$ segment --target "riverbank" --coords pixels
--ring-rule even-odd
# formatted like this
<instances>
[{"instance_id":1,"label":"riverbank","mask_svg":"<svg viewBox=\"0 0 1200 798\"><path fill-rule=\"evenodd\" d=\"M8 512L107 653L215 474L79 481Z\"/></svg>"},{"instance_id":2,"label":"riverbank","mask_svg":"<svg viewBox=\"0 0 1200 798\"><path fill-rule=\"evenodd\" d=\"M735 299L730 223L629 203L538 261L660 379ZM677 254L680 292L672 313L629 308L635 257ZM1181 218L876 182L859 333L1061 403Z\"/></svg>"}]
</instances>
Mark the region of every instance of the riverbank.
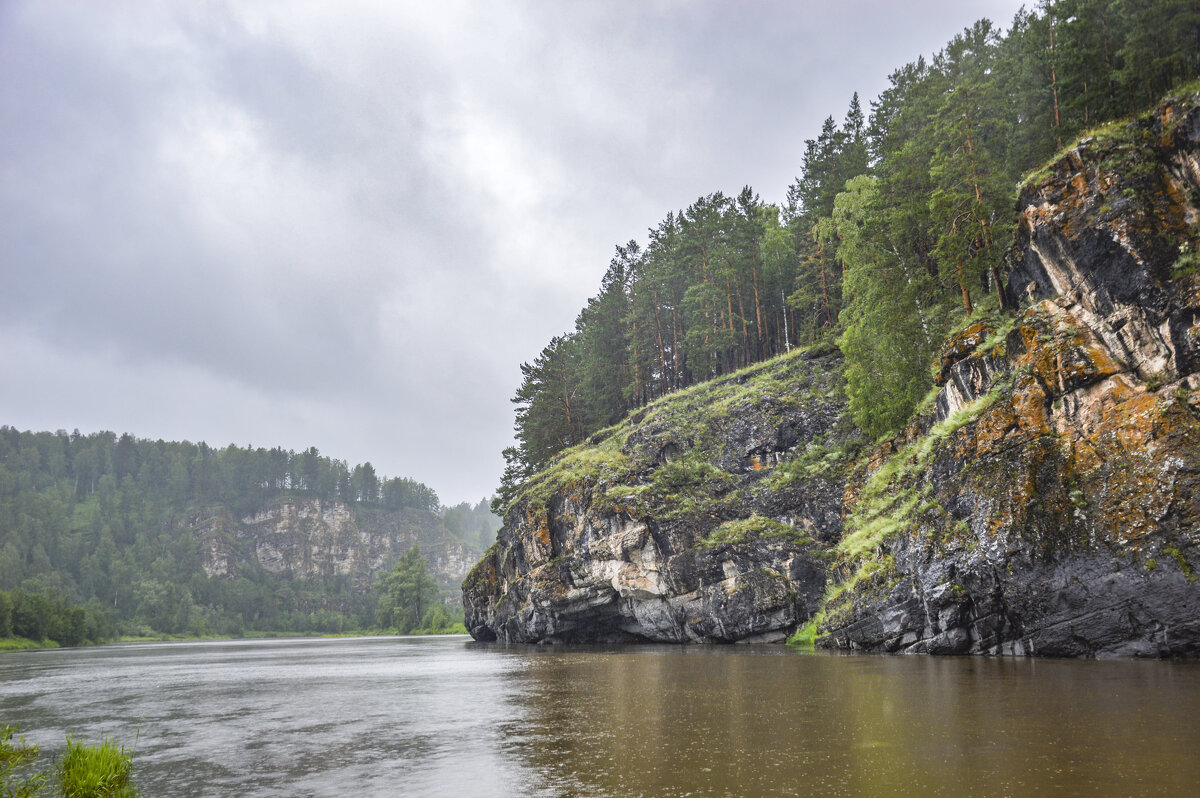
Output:
<instances>
[{"instance_id":1,"label":"riverbank","mask_svg":"<svg viewBox=\"0 0 1200 798\"><path fill-rule=\"evenodd\" d=\"M247 633L240 635L197 635L175 634L147 635L123 635L111 640L84 643L66 648L99 646L123 643L189 642L214 642L240 640L305 639L330 639L401 636L392 631L376 630L354 630L340 633L311 633L268 631ZM0 652L57 649L65 647L52 640L38 641L21 637L0 638ZM460 635L468 635L466 627L459 623L445 629L416 630L404 636Z\"/></svg>"},{"instance_id":2,"label":"riverbank","mask_svg":"<svg viewBox=\"0 0 1200 798\"><path fill-rule=\"evenodd\" d=\"M51 640L41 641L41 642L22 637L10 637L8 638L0 638L0 652L42 649L54 649L62 647L56 642Z\"/></svg>"}]
</instances>

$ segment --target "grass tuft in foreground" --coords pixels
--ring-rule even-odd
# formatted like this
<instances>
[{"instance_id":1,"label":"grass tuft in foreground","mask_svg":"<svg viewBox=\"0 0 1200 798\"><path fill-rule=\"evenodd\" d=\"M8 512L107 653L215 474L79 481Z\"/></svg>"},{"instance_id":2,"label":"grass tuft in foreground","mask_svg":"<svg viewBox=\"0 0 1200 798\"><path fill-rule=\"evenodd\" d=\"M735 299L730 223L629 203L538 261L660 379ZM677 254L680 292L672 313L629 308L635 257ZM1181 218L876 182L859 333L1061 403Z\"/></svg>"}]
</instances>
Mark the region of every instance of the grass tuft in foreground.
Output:
<instances>
[{"instance_id":1,"label":"grass tuft in foreground","mask_svg":"<svg viewBox=\"0 0 1200 798\"><path fill-rule=\"evenodd\" d=\"M136 791L132 782L132 759L122 746L107 738L97 746L74 742L68 735L67 748L59 769L62 794L65 798L135 798Z\"/></svg>"},{"instance_id":2,"label":"grass tuft in foreground","mask_svg":"<svg viewBox=\"0 0 1200 798\"><path fill-rule=\"evenodd\" d=\"M15 743L11 740L16 730L7 724L0 728L0 798L32 798L40 793L46 781L46 774L42 771L30 772L39 754L38 746L26 744L22 737Z\"/></svg>"}]
</instances>

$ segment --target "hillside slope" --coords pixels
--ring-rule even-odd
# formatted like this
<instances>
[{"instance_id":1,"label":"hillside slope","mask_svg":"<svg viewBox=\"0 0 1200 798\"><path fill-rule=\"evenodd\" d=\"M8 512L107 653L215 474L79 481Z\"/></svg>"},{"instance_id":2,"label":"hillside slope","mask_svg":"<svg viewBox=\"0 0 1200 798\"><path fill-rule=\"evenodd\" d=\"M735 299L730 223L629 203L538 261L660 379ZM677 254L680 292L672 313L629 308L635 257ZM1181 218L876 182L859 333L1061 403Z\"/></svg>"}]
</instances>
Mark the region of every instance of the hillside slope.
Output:
<instances>
[{"instance_id":1,"label":"hillside slope","mask_svg":"<svg viewBox=\"0 0 1200 798\"><path fill-rule=\"evenodd\" d=\"M379 479L368 463L352 468L315 451L295 452L148 440L111 433L24 432L0 425L0 590L43 595L91 607L111 616L124 634L238 634L246 631L333 632L376 625L377 582L410 547L418 545L449 604L457 604L458 584L483 551L482 536L491 537L485 505L441 508L433 490L408 478Z\"/></svg>"},{"instance_id":2,"label":"hillside slope","mask_svg":"<svg viewBox=\"0 0 1200 798\"><path fill-rule=\"evenodd\" d=\"M1200 589L1192 572L1200 536L1200 373L1200 95L1190 95L1128 125L1107 128L1066 153L1023 187L1019 235L1008 265L1010 298L1024 310L971 324L950 341L937 368L938 398L899 436L860 456L846 414L837 354L795 353L658 401L563 456L527 484L508 510L497 542L463 585L468 628L477 639L517 641L780 639L798 627L820 646L885 651L1083 655L1200 654Z\"/></svg>"}]
</instances>

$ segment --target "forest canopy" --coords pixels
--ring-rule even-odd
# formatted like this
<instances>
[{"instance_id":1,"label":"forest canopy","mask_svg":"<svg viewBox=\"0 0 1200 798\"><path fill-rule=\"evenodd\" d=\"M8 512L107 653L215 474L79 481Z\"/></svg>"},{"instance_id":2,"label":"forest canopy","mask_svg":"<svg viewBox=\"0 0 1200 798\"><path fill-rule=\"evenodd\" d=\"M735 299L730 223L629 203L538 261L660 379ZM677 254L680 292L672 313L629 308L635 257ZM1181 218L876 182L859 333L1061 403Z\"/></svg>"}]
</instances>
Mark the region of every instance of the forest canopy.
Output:
<instances>
[{"instance_id":1,"label":"forest canopy","mask_svg":"<svg viewBox=\"0 0 1200 798\"><path fill-rule=\"evenodd\" d=\"M506 467L495 505L501 513L523 482L563 451L657 397L803 345L837 343L845 356L848 398L855 423L874 437L901 426L933 382L929 364L946 335L972 313L1002 304L1002 263L1015 223L1015 200L1020 180L1088 128L1138 112L1178 85L1200 74L1200 5L1193 0L1047 0L1018 12L1005 31L985 19L962 31L929 59L922 57L894 71L867 115L855 93L839 123L830 115L817 136L798 147L800 171L781 204L766 203L748 186L733 196L716 190L651 226L644 244L635 239L617 245L595 296L581 309L573 330L553 338L532 361L521 365L522 383L516 394L515 446L505 449Z\"/></svg>"}]
</instances>

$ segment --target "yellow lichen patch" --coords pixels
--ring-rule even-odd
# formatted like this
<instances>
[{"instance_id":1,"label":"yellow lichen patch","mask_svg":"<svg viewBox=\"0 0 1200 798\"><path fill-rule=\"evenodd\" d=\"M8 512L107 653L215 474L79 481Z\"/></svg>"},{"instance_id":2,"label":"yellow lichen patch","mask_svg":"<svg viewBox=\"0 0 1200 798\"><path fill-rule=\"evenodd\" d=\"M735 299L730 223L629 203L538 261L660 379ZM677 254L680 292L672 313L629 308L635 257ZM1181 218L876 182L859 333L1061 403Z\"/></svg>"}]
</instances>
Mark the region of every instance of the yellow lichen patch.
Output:
<instances>
[{"instance_id":1,"label":"yellow lichen patch","mask_svg":"<svg viewBox=\"0 0 1200 798\"><path fill-rule=\"evenodd\" d=\"M1142 453L1160 434L1159 425L1155 423L1159 419L1161 408L1157 395L1150 393L1143 394L1132 397L1115 408L1118 414L1117 436L1120 444L1126 452Z\"/></svg>"},{"instance_id":2,"label":"yellow lichen patch","mask_svg":"<svg viewBox=\"0 0 1200 798\"><path fill-rule=\"evenodd\" d=\"M1014 419L1019 429L1036 434L1046 434L1050 432L1050 427L1046 409L1046 394L1039 381L1027 375L1023 375L1015 381L1011 403Z\"/></svg>"},{"instance_id":3,"label":"yellow lichen patch","mask_svg":"<svg viewBox=\"0 0 1200 798\"><path fill-rule=\"evenodd\" d=\"M974 442L977 456L994 449L999 443L1018 423L1017 416L1011 403L1000 401L986 412L974 426Z\"/></svg>"},{"instance_id":4,"label":"yellow lichen patch","mask_svg":"<svg viewBox=\"0 0 1200 798\"><path fill-rule=\"evenodd\" d=\"M1076 434L1064 438L1068 456L1076 465L1076 470L1081 473L1087 474L1103 466L1105 461L1100 455L1094 441L1090 438Z\"/></svg>"},{"instance_id":5,"label":"yellow lichen patch","mask_svg":"<svg viewBox=\"0 0 1200 798\"><path fill-rule=\"evenodd\" d=\"M990 336L993 331L993 327L985 321L978 321L969 325L954 335L944 347L939 359L932 365L935 376L934 382L938 385L943 385L948 377L950 369L953 365L975 349Z\"/></svg>"},{"instance_id":6,"label":"yellow lichen patch","mask_svg":"<svg viewBox=\"0 0 1200 798\"><path fill-rule=\"evenodd\" d=\"M1039 346L1039 330L1034 326L1027 324L1022 324L1017 329L1027 352L1033 352L1037 350Z\"/></svg>"}]
</instances>

